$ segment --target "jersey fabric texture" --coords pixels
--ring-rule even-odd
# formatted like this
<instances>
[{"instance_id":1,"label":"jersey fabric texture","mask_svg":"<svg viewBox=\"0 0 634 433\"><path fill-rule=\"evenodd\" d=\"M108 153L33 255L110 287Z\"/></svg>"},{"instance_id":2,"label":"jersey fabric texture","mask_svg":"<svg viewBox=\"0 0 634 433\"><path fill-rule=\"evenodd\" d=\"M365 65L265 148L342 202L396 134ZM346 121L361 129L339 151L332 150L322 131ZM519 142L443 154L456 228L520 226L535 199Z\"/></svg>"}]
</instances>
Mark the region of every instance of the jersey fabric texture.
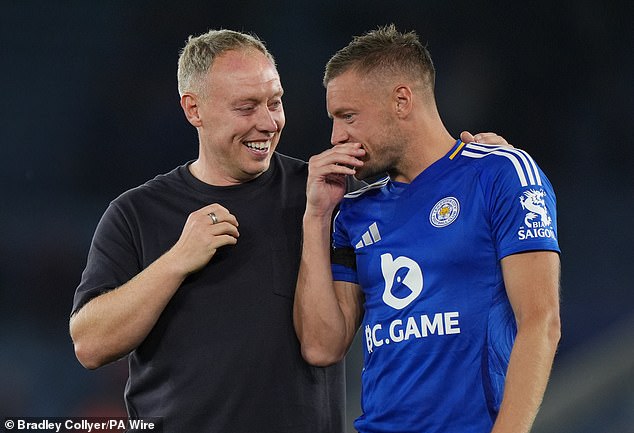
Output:
<instances>
[{"instance_id":1,"label":"jersey fabric texture","mask_svg":"<svg viewBox=\"0 0 634 433\"><path fill-rule=\"evenodd\" d=\"M354 424L360 433L398 432L403 433L425 432L480 433L489 432L499 410L510 353L516 333L516 323L503 283L500 260L509 254L538 250L560 251L557 240L555 198L551 184L529 155L519 149L458 142L447 155L430 166L408 185L385 179L344 197L334 223L332 274L335 280L359 283L365 296L365 314L362 326L365 344L362 378L362 414ZM342 251L354 255L356 266L349 266Z\"/></svg>"},{"instance_id":2,"label":"jersey fabric texture","mask_svg":"<svg viewBox=\"0 0 634 433\"><path fill-rule=\"evenodd\" d=\"M189 213L215 202L221 204L237 217L240 235L236 246L221 246L206 267L186 279L170 301L146 339L129 356L129 376L124 397L131 418L159 417L163 419L163 432L270 433L328 433L344 431L344 372L341 364L326 368L311 367L302 359L292 320L292 305L301 250L301 222L305 207L306 163L275 153L268 170L251 182L235 186L214 187L197 180L184 165L123 194L111 203L97 227L81 282L75 293L73 312L93 298L124 284L166 252L178 239Z\"/></svg>"}]
</instances>

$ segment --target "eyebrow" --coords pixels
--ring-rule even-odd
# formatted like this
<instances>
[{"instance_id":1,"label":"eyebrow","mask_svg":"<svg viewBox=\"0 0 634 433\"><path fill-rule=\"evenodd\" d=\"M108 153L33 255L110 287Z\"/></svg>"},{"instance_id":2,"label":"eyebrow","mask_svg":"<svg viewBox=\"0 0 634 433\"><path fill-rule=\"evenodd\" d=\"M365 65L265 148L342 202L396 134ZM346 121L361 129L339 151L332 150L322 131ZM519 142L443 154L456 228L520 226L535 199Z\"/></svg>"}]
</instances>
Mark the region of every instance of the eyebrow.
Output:
<instances>
[{"instance_id":1,"label":"eyebrow","mask_svg":"<svg viewBox=\"0 0 634 433\"><path fill-rule=\"evenodd\" d=\"M234 103L259 103L262 99L263 98L251 97L242 97L244 98L239 98L234 101ZM284 89L280 89L280 90L274 93L271 97L282 97L284 93Z\"/></svg>"},{"instance_id":2,"label":"eyebrow","mask_svg":"<svg viewBox=\"0 0 634 433\"><path fill-rule=\"evenodd\" d=\"M350 108L345 108L345 107L337 110L332 113L328 112L328 116L331 120L332 119L335 117L341 117L344 113L353 112L355 111Z\"/></svg>"}]
</instances>

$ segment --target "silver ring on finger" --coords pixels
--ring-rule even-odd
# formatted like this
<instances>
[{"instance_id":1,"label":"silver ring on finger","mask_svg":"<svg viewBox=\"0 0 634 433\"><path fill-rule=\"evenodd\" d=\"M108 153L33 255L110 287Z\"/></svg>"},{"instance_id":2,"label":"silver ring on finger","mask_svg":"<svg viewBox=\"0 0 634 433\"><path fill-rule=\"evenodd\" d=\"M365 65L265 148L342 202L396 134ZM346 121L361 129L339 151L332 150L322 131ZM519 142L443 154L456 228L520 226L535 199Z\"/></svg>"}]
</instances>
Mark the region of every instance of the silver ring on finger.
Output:
<instances>
[{"instance_id":1,"label":"silver ring on finger","mask_svg":"<svg viewBox=\"0 0 634 433\"><path fill-rule=\"evenodd\" d=\"M219 221L215 213L214 212L210 212L208 215L211 219L212 220L212 224L215 224L219 222Z\"/></svg>"}]
</instances>

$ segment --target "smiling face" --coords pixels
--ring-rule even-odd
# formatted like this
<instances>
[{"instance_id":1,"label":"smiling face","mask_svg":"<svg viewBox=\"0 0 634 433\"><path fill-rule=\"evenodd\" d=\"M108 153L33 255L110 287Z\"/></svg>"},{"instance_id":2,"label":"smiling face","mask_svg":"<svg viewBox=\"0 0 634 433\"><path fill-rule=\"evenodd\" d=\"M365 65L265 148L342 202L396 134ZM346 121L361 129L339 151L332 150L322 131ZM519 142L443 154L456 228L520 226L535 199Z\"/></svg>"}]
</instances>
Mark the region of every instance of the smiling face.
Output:
<instances>
[{"instance_id":1,"label":"smiling face","mask_svg":"<svg viewBox=\"0 0 634 433\"><path fill-rule=\"evenodd\" d=\"M333 122L332 129L331 143L335 146L343 143L361 143L367 154L362 159L364 163L363 167L357 168L356 178L363 179L386 173L392 173L398 171L405 141L403 135L398 127L393 105L392 95L389 88L377 81L372 82L363 80L355 71L349 70L329 81L327 85L327 110Z\"/></svg>"},{"instance_id":2,"label":"smiling face","mask_svg":"<svg viewBox=\"0 0 634 433\"><path fill-rule=\"evenodd\" d=\"M268 169L272 155L279 141L281 132L285 124L285 117L282 105L282 97L283 91L278 73L273 63L261 52L251 49L226 51L215 59L205 79L203 94L196 96L198 109L197 126L200 142L199 164L204 175L204 180L216 185L229 185L241 183L254 179Z\"/></svg>"}]
</instances>

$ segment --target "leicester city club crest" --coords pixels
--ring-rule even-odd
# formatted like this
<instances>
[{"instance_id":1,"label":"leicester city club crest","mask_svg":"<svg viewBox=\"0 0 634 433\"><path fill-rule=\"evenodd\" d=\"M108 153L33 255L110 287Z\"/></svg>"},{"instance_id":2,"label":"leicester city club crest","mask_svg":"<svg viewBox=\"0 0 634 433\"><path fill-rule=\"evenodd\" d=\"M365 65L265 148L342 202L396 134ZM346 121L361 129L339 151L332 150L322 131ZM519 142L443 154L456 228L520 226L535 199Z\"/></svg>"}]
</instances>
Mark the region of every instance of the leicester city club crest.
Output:
<instances>
[{"instance_id":1,"label":"leicester city club crest","mask_svg":"<svg viewBox=\"0 0 634 433\"><path fill-rule=\"evenodd\" d=\"M430 213L430 223L434 226L440 228L445 227L454 222L458 217L460 210L460 205L458 201L455 197L445 197L436 203Z\"/></svg>"}]
</instances>

